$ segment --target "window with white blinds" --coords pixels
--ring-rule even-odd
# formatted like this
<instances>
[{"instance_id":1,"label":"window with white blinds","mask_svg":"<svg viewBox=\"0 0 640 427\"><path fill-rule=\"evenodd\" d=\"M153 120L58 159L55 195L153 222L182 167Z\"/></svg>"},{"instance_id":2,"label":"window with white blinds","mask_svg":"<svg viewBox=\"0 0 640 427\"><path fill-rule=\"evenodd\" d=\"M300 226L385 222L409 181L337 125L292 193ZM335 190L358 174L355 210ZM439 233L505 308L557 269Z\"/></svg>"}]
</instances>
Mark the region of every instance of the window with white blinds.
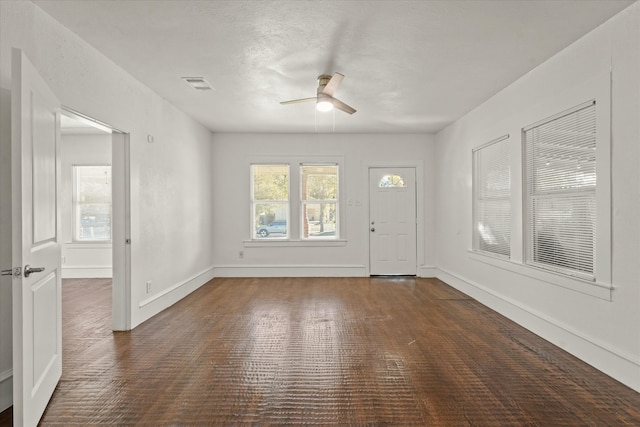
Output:
<instances>
[{"instance_id":1,"label":"window with white blinds","mask_svg":"<svg viewBox=\"0 0 640 427\"><path fill-rule=\"evenodd\" d=\"M473 246L474 250L488 252L510 258L511 232L511 187L509 137L505 135L478 148L473 151L474 182L473 180L474 197L473 216L474 214Z\"/></svg>"},{"instance_id":2,"label":"window with white blinds","mask_svg":"<svg viewBox=\"0 0 640 427\"><path fill-rule=\"evenodd\" d=\"M582 276L594 279L596 220L596 105L594 100L544 120L523 130L525 160L526 244L526 260L529 264L567 274Z\"/></svg>"}]
</instances>

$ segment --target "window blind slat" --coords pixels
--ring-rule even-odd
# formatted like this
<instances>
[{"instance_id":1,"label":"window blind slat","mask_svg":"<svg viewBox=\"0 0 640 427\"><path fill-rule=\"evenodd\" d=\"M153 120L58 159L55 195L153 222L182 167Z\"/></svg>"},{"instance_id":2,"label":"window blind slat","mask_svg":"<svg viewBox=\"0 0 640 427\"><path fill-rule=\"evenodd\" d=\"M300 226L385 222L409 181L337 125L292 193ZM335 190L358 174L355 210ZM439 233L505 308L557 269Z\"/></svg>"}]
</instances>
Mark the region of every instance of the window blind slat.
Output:
<instances>
[{"instance_id":1,"label":"window blind slat","mask_svg":"<svg viewBox=\"0 0 640 427\"><path fill-rule=\"evenodd\" d=\"M581 273L594 274L596 219L595 193L597 181L596 172L596 127L595 104L590 104L565 115L526 129L524 133L526 178L527 214L526 236L528 245L527 261L539 266Z\"/></svg>"},{"instance_id":2,"label":"window blind slat","mask_svg":"<svg viewBox=\"0 0 640 427\"><path fill-rule=\"evenodd\" d=\"M494 143L486 144L473 152L473 157L475 170L474 181L474 249L489 252L508 257L510 256L511 209L510 202L511 187L510 172L510 156L507 136L499 139Z\"/></svg>"}]
</instances>

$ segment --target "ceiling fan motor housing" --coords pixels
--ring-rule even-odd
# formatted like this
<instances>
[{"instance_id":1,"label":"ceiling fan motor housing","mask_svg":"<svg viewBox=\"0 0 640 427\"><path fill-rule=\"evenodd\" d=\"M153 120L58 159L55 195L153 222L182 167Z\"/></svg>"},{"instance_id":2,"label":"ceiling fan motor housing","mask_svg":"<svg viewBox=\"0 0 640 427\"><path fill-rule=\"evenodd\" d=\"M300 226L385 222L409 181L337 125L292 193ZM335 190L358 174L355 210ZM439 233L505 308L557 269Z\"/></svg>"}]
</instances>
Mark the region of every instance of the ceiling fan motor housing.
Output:
<instances>
[{"instance_id":1,"label":"ceiling fan motor housing","mask_svg":"<svg viewBox=\"0 0 640 427\"><path fill-rule=\"evenodd\" d=\"M319 85L317 90L317 94L320 95L330 80L332 76L328 75L320 75L318 78Z\"/></svg>"},{"instance_id":2,"label":"ceiling fan motor housing","mask_svg":"<svg viewBox=\"0 0 640 427\"><path fill-rule=\"evenodd\" d=\"M332 76L324 74L318 76L318 85L316 97L291 100L287 101L281 101L280 104L290 104L306 102L316 102L317 108L323 111L328 111L334 107L349 114L353 114L357 111L352 107L335 98L334 95L337 89L344 78L343 74L337 72ZM321 105L323 104L331 104L329 105Z\"/></svg>"}]
</instances>

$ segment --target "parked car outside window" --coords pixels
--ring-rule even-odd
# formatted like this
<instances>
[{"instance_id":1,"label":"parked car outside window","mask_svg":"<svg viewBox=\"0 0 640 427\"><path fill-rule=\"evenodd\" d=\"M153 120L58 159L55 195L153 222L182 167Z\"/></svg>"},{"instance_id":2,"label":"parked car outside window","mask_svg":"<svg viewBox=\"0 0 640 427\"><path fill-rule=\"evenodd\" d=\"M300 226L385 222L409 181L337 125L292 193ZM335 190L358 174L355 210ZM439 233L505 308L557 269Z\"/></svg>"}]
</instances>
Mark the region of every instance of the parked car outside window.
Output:
<instances>
[{"instance_id":1,"label":"parked car outside window","mask_svg":"<svg viewBox=\"0 0 640 427\"><path fill-rule=\"evenodd\" d=\"M256 232L258 236L262 237L266 237L272 234L287 234L287 220L276 220L271 223L267 225L261 225L258 227Z\"/></svg>"}]
</instances>

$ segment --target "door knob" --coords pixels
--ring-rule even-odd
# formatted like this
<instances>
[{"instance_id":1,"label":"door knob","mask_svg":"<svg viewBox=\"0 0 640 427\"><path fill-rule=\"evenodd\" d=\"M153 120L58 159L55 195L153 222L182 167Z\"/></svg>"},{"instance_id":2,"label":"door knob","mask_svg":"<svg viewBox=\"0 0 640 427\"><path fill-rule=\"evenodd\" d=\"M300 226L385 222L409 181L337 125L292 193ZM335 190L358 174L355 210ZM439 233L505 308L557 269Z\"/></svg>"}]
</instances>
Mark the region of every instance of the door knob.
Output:
<instances>
[{"instance_id":1,"label":"door knob","mask_svg":"<svg viewBox=\"0 0 640 427\"><path fill-rule=\"evenodd\" d=\"M24 275L24 277L29 277L30 274L44 271L46 269L43 267L31 267L27 264L28 265L25 265L23 273Z\"/></svg>"},{"instance_id":2,"label":"door knob","mask_svg":"<svg viewBox=\"0 0 640 427\"><path fill-rule=\"evenodd\" d=\"M375 232L375 228L373 226L370 230L371 232Z\"/></svg>"}]
</instances>

